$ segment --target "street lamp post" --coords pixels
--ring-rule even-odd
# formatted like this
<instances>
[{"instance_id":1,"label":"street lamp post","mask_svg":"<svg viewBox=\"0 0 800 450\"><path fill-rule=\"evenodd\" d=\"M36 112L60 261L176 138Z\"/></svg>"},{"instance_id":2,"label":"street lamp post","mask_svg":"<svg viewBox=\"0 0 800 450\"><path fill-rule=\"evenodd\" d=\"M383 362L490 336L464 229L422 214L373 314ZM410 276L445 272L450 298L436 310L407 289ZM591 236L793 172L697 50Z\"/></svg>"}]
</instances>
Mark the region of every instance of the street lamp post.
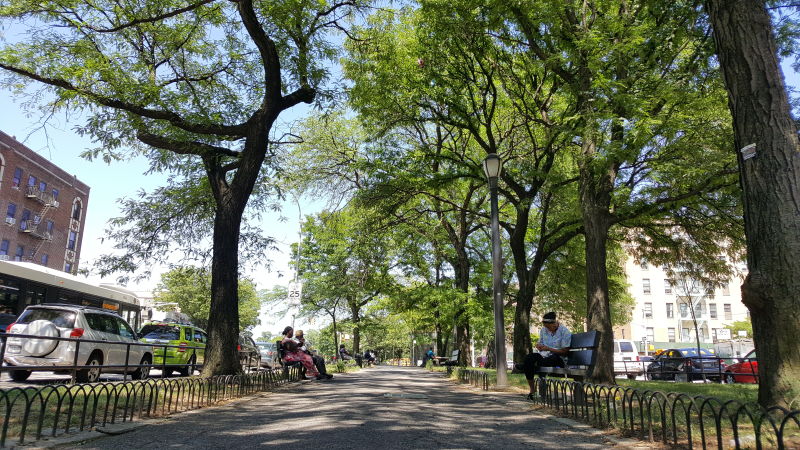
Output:
<instances>
[{"instance_id":1,"label":"street lamp post","mask_svg":"<svg viewBox=\"0 0 800 450\"><path fill-rule=\"evenodd\" d=\"M498 205L497 182L502 166L502 162L496 153L492 153L487 156L483 163L483 168L488 180L490 192L491 216L492 251L493 293L493 301L495 332L495 346L497 379L495 384L499 388L503 388L508 386L507 376L504 323L502 273L502 253L499 232L499 216Z\"/></svg>"}]
</instances>

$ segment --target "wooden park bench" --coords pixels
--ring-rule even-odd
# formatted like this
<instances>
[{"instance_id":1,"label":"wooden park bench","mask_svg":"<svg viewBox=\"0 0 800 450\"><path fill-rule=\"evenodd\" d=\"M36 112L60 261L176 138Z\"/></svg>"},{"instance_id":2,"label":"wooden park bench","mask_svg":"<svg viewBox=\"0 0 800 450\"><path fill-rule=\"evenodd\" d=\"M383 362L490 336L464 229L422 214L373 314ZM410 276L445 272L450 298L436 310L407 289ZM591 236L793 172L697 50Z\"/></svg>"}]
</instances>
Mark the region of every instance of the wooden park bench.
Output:
<instances>
[{"instance_id":1,"label":"wooden park bench","mask_svg":"<svg viewBox=\"0 0 800 450\"><path fill-rule=\"evenodd\" d=\"M571 338L569 350L565 367L540 367L536 373L542 378L546 376L557 376L565 378L570 378L576 381L582 381L591 375L595 366L597 355L597 349L599 345L600 333L596 330L592 331L573 334ZM542 398L546 396L546 383L540 381L539 386L539 393ZM576 394L582 396L582 391Z\"/></svg>"}]
</instances>

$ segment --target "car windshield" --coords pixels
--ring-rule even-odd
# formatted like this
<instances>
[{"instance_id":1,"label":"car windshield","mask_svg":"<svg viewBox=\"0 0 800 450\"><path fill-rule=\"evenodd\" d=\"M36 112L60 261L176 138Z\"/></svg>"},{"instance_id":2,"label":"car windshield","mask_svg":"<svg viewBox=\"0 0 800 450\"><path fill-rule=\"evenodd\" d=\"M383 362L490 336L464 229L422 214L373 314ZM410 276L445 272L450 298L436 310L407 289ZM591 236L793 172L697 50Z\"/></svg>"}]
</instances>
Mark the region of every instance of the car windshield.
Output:
<instances>
[{"instance_id":1,"label":"car windshield","mask_svg":"<svg viewBox=\"0 0 800 450\"><path fill-rule=\"evenodd\" d=\"M257 343L257 345L261 350L266 351L274 351L275 349L275 344L273 343L266 343L260 342L262 343Z\"/></svg>"},{"instance_id":2,"label":"car windshield","mask_svg":"<svg viewBox=\"0 0 800 450\"><path fill-rule=\"evenodd\" d=\"M180 340L180 327L170 325L150 324L144 326L141 330L139 334L142 338L152 339L175 340Z\"/></svg>"},{"instance_id":3,"label":"car windshield","mask_svg":"<svg viewBox=\"0 0 800 450\"><path fill-rule=\"evenodd\" d=\"M679 350L682 356L698 356L697 349L682 349L680 350ZM700 356L714 356L714 355L706 350L701 348L700 351Z\"/></svg>"},{"instance_id":4,"label":"car windshield","mask_svg":"<svg viewBox=\"0 0 800 450\"><path fill-rule=\"evenodd\" d=\"M64 310L39 308L32 308L24 311L17 320L16 322L22 324L28 324L37 320L46 320L52 322L55 326L63 328L73 328L75 323L76 315L74 312Z\"/></svg>"}]
</instances>

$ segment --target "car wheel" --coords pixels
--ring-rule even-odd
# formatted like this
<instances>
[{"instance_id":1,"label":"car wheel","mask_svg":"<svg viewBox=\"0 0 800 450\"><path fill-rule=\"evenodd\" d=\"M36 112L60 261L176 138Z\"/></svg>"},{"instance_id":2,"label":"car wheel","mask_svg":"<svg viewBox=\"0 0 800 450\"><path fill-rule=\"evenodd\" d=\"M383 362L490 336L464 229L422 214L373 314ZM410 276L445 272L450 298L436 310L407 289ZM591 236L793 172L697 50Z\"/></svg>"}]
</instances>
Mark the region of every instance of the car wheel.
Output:
<instances>
[{"instance_id":1,"label":"car wheel","mask_svg":"<svg viewBox=\"0 0 800 450\"><path fill-rule=\"evenodd\" d=\"M634 374L627 374L626 376L628 380L634 380L636 379L636 375Z\"/></svg>"},{"instance_id":2,"label":"car wheel","mask_svg":"<svg viewBox=\"0 0 800 450\"><path fill-rule=\"evenodd\" d=\"M132 373L131 377L135 380L143 380L148 378L150 373L152 361L150 355L145 355L140 362L141 367L137 368L137 370Z\"/></svg>"},{"instance_id":3,"label":"car wheel","mask_svg":"<svg viewBox=\"0 0 800 450\"><path fill-rule=\"evenodd\" d=\"M178 373L182 376L190 376L194 374L195 368L196 360L194 355L192 355L189 361L187 366L182 367L178 369Z\"/></svg>"},{"instance_id":4,"label":"car wheel","mask_svg":"<svg viewBox=\"0 0 800 450\"><path fill-rule=\"evenodd\" d=\"M14 370L10 371L10 376L13 381L21 382L25 381L29 378L32 373L32 371L28 370Z\"/></svg>"},{"instance_id":5,"label":"car wheel","mask_svg":"<svg viewBox=\"0 0 800 450\"><path fill-rule=\"evenodd\" d=\"M725 372L723 376L724 382L724 383L729 384L733 384L736 382L735 379L734 375L730 372Z\"/></svg>"},{"instance_id":6,"label":"car wheel","mask_svg":"<svg viewBox=\"0 0 800 450\"><path fill-rule=\"evenodd\" d=\"M91 367L87 369L79 370L76 375L77 382L85 383L87 382L92 383L98 381L100 377L101 371L102 361L102 357L96 353L91 355L86 365Z\"/></svg>"}]
</instances>

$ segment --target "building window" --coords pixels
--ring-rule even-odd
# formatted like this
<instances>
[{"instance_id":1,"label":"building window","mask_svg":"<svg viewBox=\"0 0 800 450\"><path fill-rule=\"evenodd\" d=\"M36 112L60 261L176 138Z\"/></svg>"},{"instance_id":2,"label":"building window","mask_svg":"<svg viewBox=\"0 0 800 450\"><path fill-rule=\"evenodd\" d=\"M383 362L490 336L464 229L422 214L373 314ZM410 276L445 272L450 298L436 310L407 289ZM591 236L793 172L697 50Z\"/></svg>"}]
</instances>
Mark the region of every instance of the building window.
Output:
<instances>
[{"instance_id":1,"label":"building window","mask_svg":"<svg viewBox=\"0 0 800 450\"><path fill-rule=\"evenodd\" d=\"M726 282L722 287L722 292L723 296L728 296L730 295L730 291L729 282Z\"/></svg>"},{"instance_id":2,"label":"building window","mask_svg":"<svg viewBox=\"0 0 800 450\"><path fill-rule=\"evenodd\" d=\"M673 280L669 279L665 279L664 282L664 293L667 294L672 294Z\"/></svg>"},{"instance_id":3,"label":"building window","mask_svg":"<svg viewBox=\"0 0 800 450\"><path fill-rule=\"evenodd\" d=\"M28 187L32 187L36 186L36 184L37 180L35 176L31 175L29 175L28 182Z\"/></svg>"},{"instance_id":4,"label":"building window","mask_svg":"<svg viewBox=\"0 0 800 450\"><path fill-rule=\"evenodd\" d=\"M16 261L22 261L22 259L24 255L24 246L20 245L18 245L16 251L14 259Z\"/></svg>"},{"instance_id":5,"label":"building window","mask_svg":"<svg viewBox=\"0 0 800 450\"><path fill-rule=\"evenodd\" d=\"M52 235L54 227L54 222L51 220L47 220L46 223L46 231Z\"/></svg>"},{"instance_id":6,"label":"building window","mask_svg":"<svg viewBox=\"0 0 800 450\"><path fill-rule=\"evenodd\" d=\"M48 254L42 254L41 259L41 264L46 266L48 262L49 257Z\"/></svg>"},{"instance_id":7,"label":"building window","mask_svg":"<svg viewBox=\"0 0 800 450\"><path fill-rule=\"evenodd\" d=\"M73 204L71 216L73 220L80 220L81 218L81 204L80 199L76 198Z\"/></svg>"},{"instance_id":8,"label":"building window","mask_svg":"<svg viewBox=\"0 0 800 450\"><path fill-rule=\"evenodd\" d=\"M698 303L695 308L695 314L698 318L702 317L704 308L703 305L703 303Z\"/></svg>"},{"instance_id":9,"label":"building window","mask_svg":"<svg viewBox=\"0 0 800 450\"><path fill-rule=\"evenodd\" d=\"M714 296L714 292L715 290L713 284L709 283L705 283L705 291L706 295L712 297Z\"/></svg>"},{"instance_id":10,"label":"building window","mask_svg":"<svg viewBox=\"0 0 800 450\"><path fill-rule=\"evenodd\" d=\"M717 319L717 306L715 303L711 303L710 305L709 303L709 314L711 319Z\"/></svg>"},{"instance_id":11,"label":"building window","mask_svg":"<svg viewBox=\"0 0 800 450\"><path fill-rule=\"evenodd\" d=\"M690 340L690 329L688 328L682 328L681 341L684 342L689 342Z\"/></svg>"},{"instance_id":12,"label":"building window","mask_svg":"<svg viewBox=\"0 0 800 450\"><path fill-rule=\"evenodd\" d=\"M0 255L8 255L10 244L9 240L3 239L0 243Z\"/></svg>"},{"instance_id":13,"label":"building window","mask_svg":"<svg viewBox=\"0 0 800 450\"><path fill-rule=\"evenodd\" d=\"M66 262L64 267L64 271L70 273L72 272L72 264L68 262Z\"/></svg>"},{"instance_id":14,"label":"building window","mask_svg":"<svg viewBox=\"0 0 800 450\"><path fill-rule=\"evenodd\" d=\"M648 278L644 278L642 281L643 289L643 293L646 294L650 294L651 292L650 279Z\"/></svg>"},{"instance_id":15,"label":"building window","mask_svg":"<svg viewBox=\"0 0 800 450\"><path fill-rule=\"evenodd\" d=\"M648 264L647 264L646 260L642 260L640 264L641 269L644 270L648 270L649 268Z\"/></svg>"},{"instance_id":16,"label":"building window","mask_svg":"<svg viewBox=\"0 0 800 450\"><path fill-rule=\"evenodd\" d=\"M654 342L654 328L652 327L647 327L646 330L647 339L650 343Z\"/></svg>"},{"instance_id":17,"label":"building window","mask_svg":"<svg viewBox=\"0 0 800 450\"><path fill-rule=\"evenodd\" d=\"M725 320L732 320L732 315L731 304L725 304L723 305Z\"/></svg>"},{"instance_id":18,"label":"building window","mask_svg":"<svg viewBox=\"0 0 800 450\"><path fill-rule=\"evenodd\" d=\"M52 191L53 199L57 201L58 200L59 190L57 189L52 189Z\"/></svg>"},{"instance_id":19,"label":"building window","mask_svg":"<svg viewBox=\"0 0 800 450\"><path fill-rule=\"evenodd\" d=\"M22 173L22 169L20 168L16 168L14 174L12 181L12 187L17 188L19 188L20 182L21 184Z\"/></svg>"},{"instance_id":20,"label":"building window","mask_svg":"<svg viewBox=\"0 0 800 450\"><path fill-rule=\"evenodd\" d=\"M75 248L77 237L77 233L73 231L70 231L67 246L67 248L71 250L75 250Z\"/></svg>"},{"instance_id":21,"label":"building window","mask_svg":"<svg viewBox=\"0 0 800 450\"><path fill-rule=\"evenodd\" d=\"M47 187L47 183L42 181L40 181L39 184L39 191L43 193L46 192Z\"/></svg>"},{"instance_id":22,"label":"building window","mask_svg":"<svg viewBox=\"0 0 800 450\"><path fill-rule=\"evenodd\" d=\"M666 306L666 317L669 318L674 318L674 307L673 303L667 303Z\"/></svg>"},{"instance_id":23,"label":"building window","mask_svg":"<svg viewBox=\"0 0 800 450\"><path fill-rule=\"evenodd\" d=\"M705 328L700 328L700 333L701 341L703 342L707 341L707 332Z\"/></svg>"},{"instance_id":24,"label":"building window","mask_svg":"<svg viewBox=\"0 0 800 450\"><path fill-rule=\"evenodd\" d=\"M688 316L688 305L685 303L681 303L679 306L681 319L682 318L687 318Z\"/></svg>"},{"instance_id":25,"label":"building window","mask_svg":"<svg viewBox=\"0 0 800 450\"><path fill-rule=\"evenodd\" d=\"M24 209L21 217L19 226L20 230L25 230L29 228L29 226L28 222L30 219L31 211L27 209Z\"/></svg>"},{"instance_id":26,"label":"building window","mask_svg":"<svg viewBox=\"0 0 800 450\"><path fill-rule=\"evenodd\" d=\"M668 341L671 342L676 342L675 340L676 336L675 333L675 328L668 328Z\"/></svg>"},{"instance_id":27,"label":"building window","mask_svg":"<svg viewBox=\"0 0 800 450\"><path fill-rule=\"evenodd\" d=\"M644 316L647 318L652 318L653 316L652 303L650 302L645 302L644 305Z\"/></svg>"},{"instance_id":28,"label":"building window","mask_svg":"<svg viewBox=\"0 0 800 450\"><path fill-rule=\"evenodd\" d=\"M12 219L15 217L16 211L16 204L10 202L7 208L7 216L6 214L7 219Z\"/></svg>"}]
</instances>

